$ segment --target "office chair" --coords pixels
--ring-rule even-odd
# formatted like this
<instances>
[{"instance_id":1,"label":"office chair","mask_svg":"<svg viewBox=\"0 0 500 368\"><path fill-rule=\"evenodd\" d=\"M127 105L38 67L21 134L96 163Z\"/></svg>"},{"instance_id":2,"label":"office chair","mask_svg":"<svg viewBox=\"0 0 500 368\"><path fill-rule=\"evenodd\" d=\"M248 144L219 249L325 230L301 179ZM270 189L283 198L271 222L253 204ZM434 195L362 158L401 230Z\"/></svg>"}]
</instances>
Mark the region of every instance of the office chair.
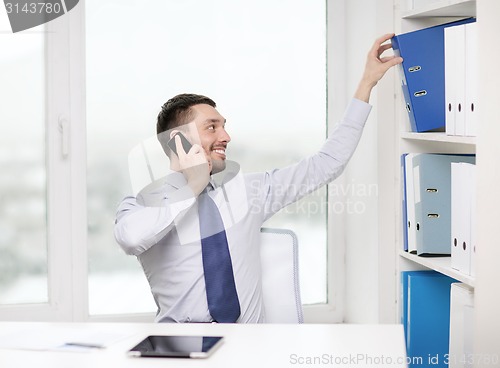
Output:
<instances>
[{"instance_id":1,"label":"office chair","mask_svg":"<svg viewBox=\"0 0 500 368\"><path fill-rule=\"evenodd\" d=\"M298 266L298 242L296 234L292 230L283 229L261 228L261 258L263 299L267 323L303 323L303 316L299 285Z\"/></svg>"}]
</instances>

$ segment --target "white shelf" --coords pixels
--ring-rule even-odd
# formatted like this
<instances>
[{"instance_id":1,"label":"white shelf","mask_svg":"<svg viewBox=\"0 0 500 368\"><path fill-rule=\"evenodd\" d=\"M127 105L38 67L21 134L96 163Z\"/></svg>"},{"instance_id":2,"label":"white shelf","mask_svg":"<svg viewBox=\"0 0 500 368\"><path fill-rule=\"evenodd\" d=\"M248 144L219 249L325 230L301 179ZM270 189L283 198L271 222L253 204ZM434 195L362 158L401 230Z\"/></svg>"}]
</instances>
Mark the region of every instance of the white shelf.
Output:
<instances>
[{"instance_id":1,"label":"white shelf","mask_svg":"<svg viewBox=\"0 0 500 368\"><path fill-rule=\"evenodd\" d=\"M427 268L434 270L457 280L474 288L475 281L474 277L467 275L456 270L451 268L451 257L421 257L401 250L399 253L400 256L404 258Z\"/></svg>"},{"instance_id":2,"label":"white shelf","mask_svg":"<svg viewBox=\"0 0 500 368\"><path fill-rule=\"evenodd\" d=\"M403 19L407 19L429 17L465 17L476 16L476 0L442 0L418 9L411 10L403 12L402 17Z\"/></svg>"},{"instance_id":3,"label":"white shelf","mask_svg":"<svg viewBox=\"0 0 500 368\"><path fill-rule=\"evenodd\" d=\"M397 132L397 139L381 137L379 141L380 152L389 157L390 150L398 152L427 152L466 153L478 151L477 176L477 222L481 224L477 230L477 238L482 247L476 261L477 276L473 277L458 272L451 268L451 258L426 258L407 253L401 250L401 216L396 216L388 231L382 227L379 232L389 240L387 248L392 251L396 246L394 257L396 274L396 309L402 305L399 271L408 270L434 270L473 287L478 291L474 296L473 354L480 354L486 351L498 351L498 341L500 341L500 329L491 321L498 321L498 310L500 310L500 296L498 292L500 248L494 243L497 236L497 215L500 204L500 192L494 188L499 184L496 158L500 156L500 146L497 139L500 135L500 125L495 123L498 112L497 86L500 85L500 74L487 72L495 69L497 61L496 49L487 45L496 44L496 38L500 31L500 0L440 0L419 9L404 11L404 6L412 2L405 0L395 0L395 22L398 32L409 32L471 16L477 16L481 25L478 29L478 37L481 41L478 52L480 60L478 83L480 87L481 111L481 138L447 137L442 133L432 133L426 134ZM381 214L388 217L394 213L394 203L400 204L401 188L400 157L394 155L391 173L395 183L385 191L381 191L384 200L392 205L382 208ZM407 118L401 119L406 112L394 102L391 107L395 108L393 124L408 130ZM401 88L394 83L396 100L403 100ZM382 306L387 310L395 313L397 321L398 313L388 302ZM380 25L387 23L384 18ZM383 95L385 103L389 104ZM392 140L395 146L390 145Z\"/></svg>"},{"instance_id":4,"label":"white shelf","mask_svg":"<svg viewBox=\"0 0 500 368\"><path fill-rule=\"evenodd\" d=\"M402 132L400 138L410 140L417 140L433 142L450 143L457 143L471 145L476 145L476 137L457 136L453 136L447 135L443 132L418 133L410 132Z\"/></svg>"}]
</instances>

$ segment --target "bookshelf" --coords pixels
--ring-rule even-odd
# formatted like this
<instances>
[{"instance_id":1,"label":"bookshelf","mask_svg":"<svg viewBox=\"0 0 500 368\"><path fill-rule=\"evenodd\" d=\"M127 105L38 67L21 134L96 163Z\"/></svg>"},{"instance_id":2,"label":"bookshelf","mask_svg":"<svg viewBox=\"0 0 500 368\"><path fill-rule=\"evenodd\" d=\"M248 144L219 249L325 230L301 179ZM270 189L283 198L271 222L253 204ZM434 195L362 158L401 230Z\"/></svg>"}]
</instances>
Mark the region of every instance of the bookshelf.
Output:
<instances>
[{"instance_id":1,"label":"bookshelf","mask_svg":"<svg viewBox=\"0 0 500 368\"><path fill-rule=\"evenodd\" d=\"M411 132L408 116L404 108L404 102L398 77L394 87L397 100L395 105L396 127L397 131L396 140L396 156L399 166L399 158L403 153L416 152L470 154L476 154L477 137L451 136L443 132L417 133ZM441 0L418 9L405 10L403 6L408 3L400 0L399 15L396 10L395 19L397 33L403 33L412 31L469 17L476 15L476 2L468 0ZM451 257L422 257L408 253L401 249L403 243L402 224L402 209L396 217L397 242L396 247L396 272L397 276L401 271L418 270L433 270L453 278L474 288L475 278L451 268ZM398 167L396 183L398 187L394 192L398 194L397 203L401 203L401 196L402 178ZM398 320L400 316L400 302L398 299L396 315ZM398 279L396 287L397 295L400 295Z\"/></svg>"},{"instance_id":2,"label":"bookshelf","mask_svg":"<svg viewBox=\"0 0 500 368\"><path fill-rule=\"evenodd\" d=\"M391 290L380 291L379 318L381 322L392 323L400 321L400 272L407 270L434 270L475 288L474 325L474 366L491 366L491 359L498 361L499 357L498 342L500 338L500 319L497 314L500 309L500 296L498 283L500 279L500 248L497 243L498 216L500 205L500 191L498 187L500 180L500 146L498 139L500 132L498 102L500 75L488 71L495 70L500 51L495 35L500 34L500 0L447 0L437 1L422 8L407 10L408 0L393 0L391 9L379 15L380 29L387 29L388 13L393 16L394 32L399 34L476 15L479 23L479 55L481 68L479 72L481 113L478 137L462 137L448 136L444 133L414 133L409 131L408 117L405 111L399 78L396 72L394 80L379 85L377 96L379 109L378 120L390 123L384 127L394 128L394 132L385 130L378 133L379 150L379 162L391 163L379 169L380 196L379 201L379 243L382 244L379 259L379 277L381 288L386 287ZM478 243L480 247L476 261L476 276L472 277L454 270L450 266L451 258L426 258L407 253L401 249L403 240L402 227L400 154L406 152L461 153L477 153L477 194ZM481 362L481 357L488 358Z\"/></svg>"}]
</instances>

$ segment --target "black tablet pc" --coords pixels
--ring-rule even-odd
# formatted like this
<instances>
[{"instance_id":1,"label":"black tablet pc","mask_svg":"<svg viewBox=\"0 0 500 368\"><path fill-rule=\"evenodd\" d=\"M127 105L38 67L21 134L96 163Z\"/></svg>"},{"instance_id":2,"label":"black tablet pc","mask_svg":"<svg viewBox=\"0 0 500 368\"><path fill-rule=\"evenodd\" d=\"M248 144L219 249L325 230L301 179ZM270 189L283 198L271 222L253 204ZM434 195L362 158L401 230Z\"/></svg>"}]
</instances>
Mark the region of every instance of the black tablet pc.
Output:
<instances>
[{"instance_id":1,"label":"black tablet pc","mask_svg":"<svg viewBox=\"0 0 500 368\"><path fill-rule=\"evenodd\" d=\"M162 335L153 335L147 337L127 352L129 356L138 357L164 357L187 358L207 358L223 343L223 336L184 336Z\"/></svg>"}]
</instances>

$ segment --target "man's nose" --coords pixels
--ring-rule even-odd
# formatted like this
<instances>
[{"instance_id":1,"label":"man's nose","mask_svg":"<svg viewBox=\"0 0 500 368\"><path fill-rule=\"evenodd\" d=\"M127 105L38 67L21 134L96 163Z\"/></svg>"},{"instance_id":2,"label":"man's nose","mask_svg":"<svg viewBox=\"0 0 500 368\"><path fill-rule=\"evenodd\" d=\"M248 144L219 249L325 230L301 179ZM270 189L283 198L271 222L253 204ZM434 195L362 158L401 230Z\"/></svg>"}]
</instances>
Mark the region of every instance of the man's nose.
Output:
<instances>
[{"instance_id":1,"label":"man's nose","mask_svg":"<svg viewBox=\"0 0 500 368\"><path fill-rule=\"evenodd\" d=\"M219 136L219 140L227 143L231 141L231 138L225 129L222 129L221 131L221 135Z\"/></svg>"}]
</instances>

